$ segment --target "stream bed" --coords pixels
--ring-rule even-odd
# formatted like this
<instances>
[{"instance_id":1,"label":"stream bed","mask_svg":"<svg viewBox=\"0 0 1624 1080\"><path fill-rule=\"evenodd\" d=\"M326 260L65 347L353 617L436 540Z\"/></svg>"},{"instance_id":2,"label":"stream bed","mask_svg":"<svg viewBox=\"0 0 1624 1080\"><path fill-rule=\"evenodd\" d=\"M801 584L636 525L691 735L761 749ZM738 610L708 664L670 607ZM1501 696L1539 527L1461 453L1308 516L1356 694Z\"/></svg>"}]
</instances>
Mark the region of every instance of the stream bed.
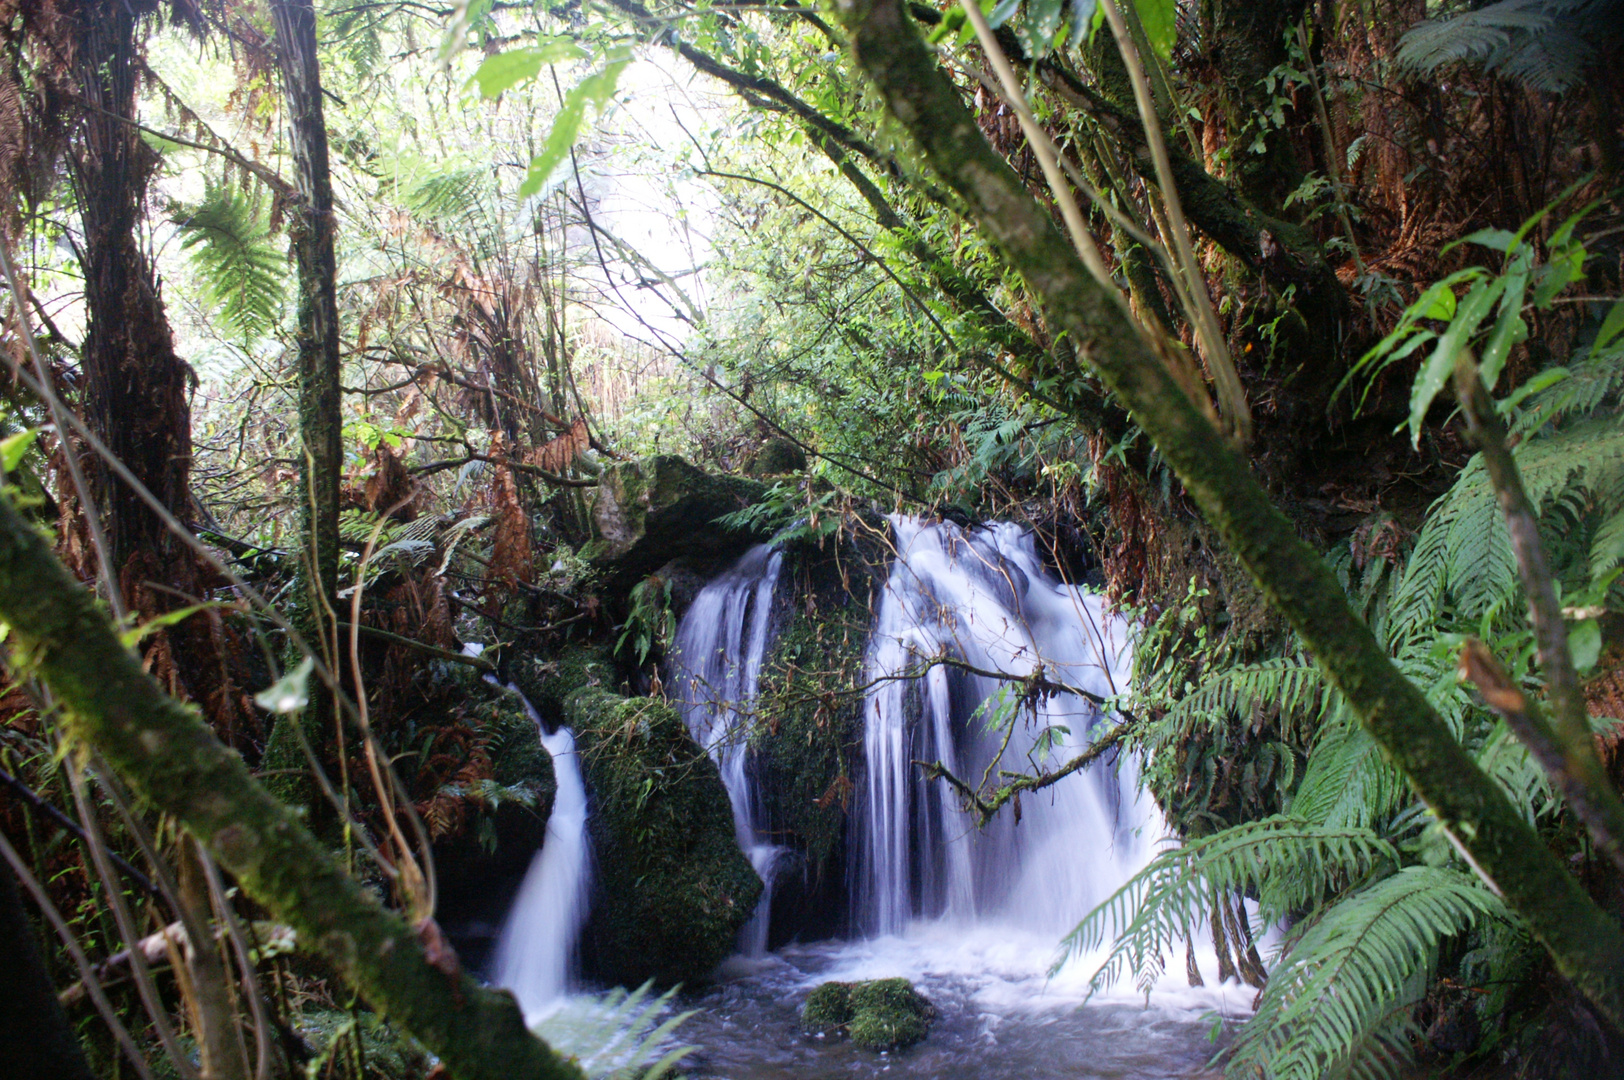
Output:
<instances>
[{"instance_id":1,"label":"stream bed","mask_svg":"<svg viewBox=\"0 0 1624 1080\"><path fill-rule=\"evenodd\" d=\"M1102 995L1083 1005L1090 963L1078 962L1053 979L1045 977L1054 942L996 926L915 923L902 935L859 941L793 945L763 957L729 960L712 988L680 1000L681 1008L698 1010L678 1031L679 1040L699 1047L679 1067L692 1080L834 1080L848 1078L973 1078L979 1080L1069 1080L1117 1078L1173 1080L1217 1078L1222 1071L1208 1065L1219 1046L1210 1036L1222 1027L1219 1016L1244 1016L1254 991L1231 984L1191 989L1169 978L1150 997ZM827 980L852 981L893 976L907 976L939 1012L928 1038L914 1047L884 1055L860 1050L844 1039L803 1035L797 1022L800 1005L812 988Z\"/></svg>"}]
</instances>

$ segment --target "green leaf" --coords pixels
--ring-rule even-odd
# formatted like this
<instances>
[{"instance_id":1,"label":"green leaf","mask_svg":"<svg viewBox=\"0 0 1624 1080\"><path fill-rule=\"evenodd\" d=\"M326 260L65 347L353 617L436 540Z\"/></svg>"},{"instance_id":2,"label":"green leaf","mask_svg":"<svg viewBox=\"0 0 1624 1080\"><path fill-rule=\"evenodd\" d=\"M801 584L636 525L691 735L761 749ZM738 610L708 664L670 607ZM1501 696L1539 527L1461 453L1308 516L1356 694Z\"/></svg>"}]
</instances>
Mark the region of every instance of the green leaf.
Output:
<instances>
[{"instance_id":1,"label":"green leaf","mask_svg":"<svg viewBox=\"0 0 1624 1080\"><path fill-rule=\"evenodd\" d=\"M1457 310L1457 299L1452 289L1439 284L1428 289L1421 299L1425 306L1418 317L1444 321L1452 320Z\"/></svg>"},{"instance_id":2,"label":"green leaf","mask_svg":"<svg viewBox=\"0 0 1624 1080\"><path fill-rule=\"evenodd\" d=\"M1499 316L1483 348L1480 360L1480 375L1487 389L1493 390L1511 348L1528 338L1528 326L1520 314L1530 274L1532 252L1523 246L1517 252L1504 276L1505 286L1499 305Z\"/></svg>"},{"instance_id":3,"label":"green leaf","mask_svg":"<svg viewBox=\"0 0 1624 1080\"><path fill-rule=\"evenodd\" d=\"M1604 320L1593 345L1593 351L1598 352L1606 348L1624 329L1624 299L1616 302Z\"/></svg>"},{"instance_id":4,"label":"green leaf","mask_svg":"<svg viewBox=\"0 0 1624 1080\"><path fill-rule=\"evenodd\" d=\"M1151 46L1164 62L1169 59L1177 37L1177 0L1135 0L1134 6L1147 38Z\"/></svg>"},{"instance_id":5,"label":"green leaf","mask_svg":"<svg viewBox=\"0 0 1624 1080\"><path fill-rule=\"evenodd\" d=\"M1602 637L1598 619L1587 619L1570 625L1568 640L1570 653L1576 668L1580 671L1585 671L1594 667L1599 659L1602 645Z\"/></svg>"},{"instance_id":6,"label":"green leaf","mask_svg":"<svg viewBox=\"0 0 1624 1080\"><path fill-rule=\"evenodd\" d=\"M1450 378L1456 357L1489 312L1505 288L1505 278L1496 278L1477 282L1460 303L1455 317L1448 328L1439 338L1432 353L1424 364L1414 384L1408 425L1412 435L1412 446L1418 447L1422 422L1433 401Z\"/></svg>"},{"instance_id":7,"label":"green leaf","mask_svg":"<svg viewBox=\"0 0 1624 1080\"><path fill-rule=\"evenodd\" d=\"M297 712L307 706L309 701L308 682L314 667L313 657L305 656L299 665L265 690L255 695L255 703L267 711L278 714Z\"/></svg>"},{"instance_id":8,"label":"green leaf","mask_svg":"<svg viewBox=\"0 0 1624 1080\"><path fill-rule=\"evenodd\" d=\"M1069 38L1074 47L1080 48L1085 42L1090 41L1094 32L1103 16L1096 0L1072 0L1072 11Z\"/></svg>"},{"instance_id":9,"label":"green leaf","mask_svg":"<svg viewBox=\"0 0 1624 1080\"><path fill-rule=\"evenodd\" d=\"M0 465L7 474L16 471L23 459L31 448L43 428L32 428L12 434L0 441Z\"/></svg>"},{"instance_id":10,"label":"green leaf","mask_svg":"<svg viewBox=\"0 0 1624 1080\"><path fill-rule=\"evenodd\" d=\"M1023 36L1026 44L1033 55L1042 56L1050 50L1056 34L1061 28L1063 0L1027 0L1024 16Z\"/></svg>"},{"instance_id":11,"label":"green leaf","mask_svg":"<svg viewBox=\"0 0 1624 1080\"><path fill-rule=\"evenodd\" d=\"M599 112L614 94L619 77L631 60L630 50L621 49L605 65L604 69L584 79L568 93L541 152L532 159L527 175L518 192L521 199L540 193L569 154L582 130L589 107Z\"/></svg>"},{"instance_id":12,"label":"green leaf","mask_svg":"<svg viewBox=\"0 0 1624 1080\"><path fill-rule=\"evenodd\" d=\"M209 601L173 610L156 616L139 626L120 632L120 639L126 648L132 648L149 635L159 629L175 625L201 611L234 606L231 604L218 601Z\"/></svg>"},{"instance_id":13,"label":"green leaf","mask_svg":"<svg viewBox=\"0 0 1624 1080\"><path fill-rule=\"evenodd\" d=\"M1016 12L1020 6L1021 0L998 0L987 14L987 21L990 28L995 30L1003 26Z\"/></svg>"},{"instance_id":14,"label":"green leaf","mask_svg":"<svg viewBox=\"0 0 1624 1080\"><path fill-rule=\"evenodd\" d=\"M562 37L543 38L534 46L510 50L489 57L483 61L470 79L470 83L477 83L482 96L491 99L519 84L535 78L544 66L568 60L585 59L589 54L571 39Z\"/></svg>"}]
</instances>

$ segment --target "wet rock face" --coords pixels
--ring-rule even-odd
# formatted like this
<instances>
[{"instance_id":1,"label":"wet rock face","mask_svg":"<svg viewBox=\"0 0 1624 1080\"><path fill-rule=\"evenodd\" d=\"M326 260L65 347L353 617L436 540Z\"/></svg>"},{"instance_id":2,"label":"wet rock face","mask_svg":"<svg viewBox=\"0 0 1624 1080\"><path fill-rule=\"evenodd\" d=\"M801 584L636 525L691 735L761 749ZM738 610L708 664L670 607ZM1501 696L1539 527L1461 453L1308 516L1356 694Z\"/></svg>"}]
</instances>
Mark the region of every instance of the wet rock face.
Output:
<instances>
[{"instance_id":1,"label":"wet rock face","mask_svg":"<svg viewBox=\"0 0 1624 1080\"><path fill-rule=\"evenodd\" d=\"M742 553L750 544L767 538L760 529L728 529L716 524L716 519L749 507L762 498L767 486L756 480L705 473L677 455L664 455L635 461L618 463L602 471L591 510L595 538L583 553L592 561L618 575L641 577L678 558L724 562Z\"/></svg>"},{"instance_id":2,"label":"wet rock face","mask_svg":"<svg viewBox=\"0 0 1624 1080\"><path fill-rule=\"evenodd\" d=\"M583 958L590 974L606 982L633 986L651 977L662 984L701 981L732 952L738 930L749 920L764 886L736 844L729 798L714 764L690 738L675 710L662 699L622 697L599 687L586 686L568 695L563 720L573 728L591 803L589 822L595 859L592 911L583 942Z\"/></svg>"},{"instance_id":3,"label":"wet rock face","mask_svg":"<svg viewBox=\"0 0 1624 1080\"><path fill-rule=\"evenodd\" d=\"M802 1009L802 1028L809 1034L846 1034L859 1047L876 1052L900 1049L924 1040L936 1015L935 1009L906 979L893 978L853 983L830 982L820 985L808 997Z\"/></svg>"}]
</instances>

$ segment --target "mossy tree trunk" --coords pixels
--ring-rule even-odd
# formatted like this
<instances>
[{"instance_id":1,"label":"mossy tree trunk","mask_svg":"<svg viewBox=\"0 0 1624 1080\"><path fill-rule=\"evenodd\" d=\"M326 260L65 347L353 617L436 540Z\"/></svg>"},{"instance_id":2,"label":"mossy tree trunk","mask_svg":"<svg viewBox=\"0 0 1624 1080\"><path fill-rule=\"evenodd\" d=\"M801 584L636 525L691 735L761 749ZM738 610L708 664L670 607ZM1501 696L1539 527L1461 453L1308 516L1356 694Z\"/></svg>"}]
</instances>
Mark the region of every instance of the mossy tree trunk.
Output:
<instances>
[{"instance_id":1,"label":"mossy tree trunk","mask_svg":"<svg viewBox=\"0 0 1624 1080\"><path fill-rule=\"evenodd\" d=\"M295 930L301 946L321 952L370 1003L440 1057L457 1080L580 1080L583 1074L529 1033L511 995L482 987L461 969L447 949L425 949L440 938L433 925L413 929L360 888L291 812L251 778L242 759L218 741L191 708L167 696L117 638L91 598L54 558L40 535L8 503L0 499L0 617L8 626L11 665L45 681L62 705L62 724L70 741L95 748L149 806L173 816L233 874L245 893Z\"/></svg>"},{"instance_id":2,"label":"mossy tree trunk","mask_svg":"<svg viewBox=\"0 0 1624 1080\"><path fill-rule=\"evenodd\" d=\"M1454 738L1421 691L1400 673L1349 604L1332 572L1270 501L1244 461L1181 390L1118 301L1094 281L1053 223L983 136L897 0L842 0L837 10L851 38L856 63L939 176L964 200L970 214L1043 304L1049 318L1072 335L1083 355L1156 443L1204 514L1246 565L1269 602L1283 614L1371 732L1478 869L1500 890L1552 956L1559 970L1616 1025L1624 1026L1624 933L1589 898Z\"/></svg>"},{"instance_id":3,"label":"mossy tree trunk","mask_svg":"<svg viewBox=\"0 0 1624 1080\"><path fill-rule=\"evenodd\" d=\"M302 463L300 556L304 579L298 625L334 672L339 666L334 629L327 613L337 592L339 484L342 460L340 362L340 327L336 296L336 229L319 66L316 17L311 0L273 0L277 59L283 79L298 199L289 225L298 279L297 374ZM332 697L324 691L313 695L306 714L279 721L267 748L267 766L283 769L304 765L291 724L303 722L313 735L326 730L332 715ZM285 783L277 790L286 797L306 798L305 784Z\"/></svg>"}]
</instances>

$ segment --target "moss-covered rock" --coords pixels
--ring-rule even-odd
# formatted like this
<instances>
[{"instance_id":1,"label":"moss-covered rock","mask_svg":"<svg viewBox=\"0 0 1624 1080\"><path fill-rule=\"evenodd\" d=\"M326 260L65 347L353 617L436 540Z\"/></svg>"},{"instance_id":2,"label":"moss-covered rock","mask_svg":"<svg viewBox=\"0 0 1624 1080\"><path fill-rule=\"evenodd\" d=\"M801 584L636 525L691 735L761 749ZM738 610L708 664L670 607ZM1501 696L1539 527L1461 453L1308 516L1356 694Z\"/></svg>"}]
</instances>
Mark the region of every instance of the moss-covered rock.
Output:
<instances>
[{"instance_id":1,"label":"moss-covered rock","mask_svg":"<svg viewBox=\"0 0 1624 1080\"><path fill-rule=\"evenodd\" d=\"M764 441L751 457L746 467L747 474L754 477L765 477L804 472L808 464L806 454L797 443L782 437L773 437Z\"/></svg>"},{"instance_id":2,"label":"moss-covered rock","mask_svg":"<svg viewBox=\"0 0 1624 1080\"><path fill-rule=\"evenodd\" d=\"M714 763L690 738L676 711L662 699L622 697L594 685L574 691L565 702L564 719L573 728L591 803L589 822L596 858L596 887L582 952L594 974L607 982L634 985L651 977L663 983L701 980L733 950L736 933L749 919L762 892L762 883L737 846L728 795Z\"/></svg>"},{"instance_id":3,"label":"moss-covered rock","mask_svg":"<svg viewBox=\"0 0 1624 1080\"><path fill-rule=\"evenodd\" d=\"M585 644L566 649L555 657L523 656L510 660L509 673L514 683L544 717L556 722L563 716L567 698L580 689L594 687L614 691L618 685L618 675L610 647L600 644Z\"/></svg>"},{"instance_id":4,"label":"moss-covered rock","mask_svg":"<svg viewBox=\"0 0 1624 1080\"><path fill-rule=\"evenodd\" d=\"M618 463L603 470L592 504L593 540L583 552L594 564L613 570L616 574L640 578L678 557L722 560L737 555L751 544L766 538L762 528L727 529L717 523L717 518L746 508L763 498L766 488L761 482L741 477L708 474L675 455L663 455L635 461Z\"/></svg>"},{"instance_id":5,"label":"moss-covered rock","mask_svg":"<svg viewBox=\"0 0 1624 1080\"><path fill-rule=\"evenodd\" d=\"M802 1029L809 1034L845 1033L861 1048L877 1052L900 1049L924 1040L936 1015L935 1009L905 978L894 978L853 983L827 982L812 990L801 1010Z\"/></svg>"},{"instance_id":6,"label":"moss-covered rock","mask_svg":"<svg viewBox=\"0 0 1624 1080\"><path fill-rule=\"evenodd\" d=\"M808 1034L826 1034L842 1032L853 1017L851 997L852 984L832 981L822 984L814 989L803 1004L801 1011L801 1027Z\"/></svg>"}]
</instances>

